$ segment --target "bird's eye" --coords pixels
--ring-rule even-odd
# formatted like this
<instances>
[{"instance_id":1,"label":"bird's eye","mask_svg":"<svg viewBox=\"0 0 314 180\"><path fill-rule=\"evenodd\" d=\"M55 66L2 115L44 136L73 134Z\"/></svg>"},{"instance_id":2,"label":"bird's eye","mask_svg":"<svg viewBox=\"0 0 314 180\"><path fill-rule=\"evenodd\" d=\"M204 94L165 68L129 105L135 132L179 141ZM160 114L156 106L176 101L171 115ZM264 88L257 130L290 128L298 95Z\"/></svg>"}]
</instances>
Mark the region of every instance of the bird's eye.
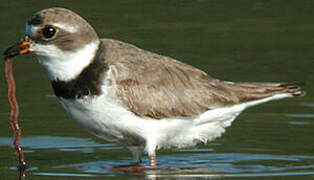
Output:
<instances>
[{"instance_id":1,"label":"bird's eye","mask_svg":"<svg viewBox=\"0 0 314 180\"><path fill-rule=\"evenodd\" d=\"M42 36L47 39L49 39L53 37L54 37L57 32L57 29L54 27L49 25L45 27L42 29Z\"/></svg>"}]
</instances>

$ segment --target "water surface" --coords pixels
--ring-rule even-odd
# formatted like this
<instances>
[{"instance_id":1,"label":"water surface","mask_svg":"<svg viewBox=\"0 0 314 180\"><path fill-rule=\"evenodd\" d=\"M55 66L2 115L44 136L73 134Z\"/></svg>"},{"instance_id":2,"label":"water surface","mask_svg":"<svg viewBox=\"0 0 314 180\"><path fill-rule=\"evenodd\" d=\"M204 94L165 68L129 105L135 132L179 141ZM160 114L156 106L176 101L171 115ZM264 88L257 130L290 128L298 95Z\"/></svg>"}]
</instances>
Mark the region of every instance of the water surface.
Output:
<instances>
[{"instance_id":1,"label":"water surface","mask_svg":"<svg viewBox=\"0 0 314 180\"><path fill-rule=\"evenodd\" d=\"M313 68L314 28L313 20L314 14L314 1L288 1L284 0L274 1L229 1L225 0L165 1L140 0L130 1L104 1L92 0L85 2L54 1L50 0L42 1L29 0L24 2L8 0L3 0L0 6L1 12L0 34L2 51L20 38L23 34L24 23L31 14L43 8L56 6L70 8L85 17L97 30L101 37L118 39L161 54L171 56L193 65L220 79L239 81L303 81L309 83L306 87L308 94L305 98L299 98L270 103L250 109L241 114L222 137L207 145L182 150L158 151L158 162L159 168L142 171L115 171L111 167L132 162L130 153L121 147L92 137L68 118L55 98L51 98L52 91L45 71L31 56L17 57L14 68L17 85L17 96L20 103L21 113L20 119L23 135L21 142L30 171L27 175L27 179L156 179L160 178L175 179L223 178L238 179L273 179L277 177L285 179L300 179L314 178L314 100L313 96L314 84ZM13 134L9 124L9 106L6 99L7 91L4 76L0 77L0 179L17 179L16 167L17 161L11 144ZM145 155L143 165L149 165ZM3 75L3 64L0 71Z\"/></svg>"}]
</instances>

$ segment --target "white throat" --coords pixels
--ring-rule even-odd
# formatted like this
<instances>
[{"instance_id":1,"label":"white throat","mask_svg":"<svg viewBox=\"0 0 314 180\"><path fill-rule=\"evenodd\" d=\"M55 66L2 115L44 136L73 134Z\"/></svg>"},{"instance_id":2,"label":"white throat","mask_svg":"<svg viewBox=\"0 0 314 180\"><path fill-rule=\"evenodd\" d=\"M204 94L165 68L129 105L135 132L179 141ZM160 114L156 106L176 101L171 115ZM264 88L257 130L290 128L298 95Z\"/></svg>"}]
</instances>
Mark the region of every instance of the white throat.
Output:
<instances>
[{"instance_id":1,"label":"white throat","mask_svg":"<svg viewBox=\"0 0 314 180\"><path fill-rule=\"evenodd\" d=\"M53 45L46 45L36 44L30 49L35 52L40 64L42 64L46 68L50 80L57 80L68 81L73 79L82 72L82 70L90 64L94 57L98 48L100 41L96 40L88 44L77 50L73 51L62 51L57 47Z\"/></svg>"}]
</instances>

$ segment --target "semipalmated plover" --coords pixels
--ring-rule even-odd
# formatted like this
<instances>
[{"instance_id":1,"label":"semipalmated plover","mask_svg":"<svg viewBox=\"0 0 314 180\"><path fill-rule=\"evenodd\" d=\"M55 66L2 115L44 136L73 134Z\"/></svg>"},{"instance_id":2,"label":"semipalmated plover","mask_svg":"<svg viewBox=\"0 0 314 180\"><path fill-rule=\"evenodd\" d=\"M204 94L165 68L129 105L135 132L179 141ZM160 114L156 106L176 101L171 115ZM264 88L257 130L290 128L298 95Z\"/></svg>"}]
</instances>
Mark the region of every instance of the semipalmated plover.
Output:
<instances>
[{"instance_id":1,"label":"semipalmated plover","mask_svg":"<svg viewBox=\"0 0 314 180\"><path fill-rule=\"evenodd\" d=\"M196 68L169 57L156 54L127 43L111 39L100 39L93 27L89 25L87 21L72 11L62 8L48 8L35 13L26 23L26 33L22 40L5 51L4 56L8 58L21 54L34 53L40 62L46 69L55 94L69 116L94 135L105 140L117 143L129 148L137 163L140 163L142 151L146 152L150 159L150 167L156 167L156 150L162 148L182 148L211 141L220 136L238 115L246 108L273 100L305 95L305 91L300 90L299 83L252 83L223 81L212 77Z\"/></svg>"}]
</instances>

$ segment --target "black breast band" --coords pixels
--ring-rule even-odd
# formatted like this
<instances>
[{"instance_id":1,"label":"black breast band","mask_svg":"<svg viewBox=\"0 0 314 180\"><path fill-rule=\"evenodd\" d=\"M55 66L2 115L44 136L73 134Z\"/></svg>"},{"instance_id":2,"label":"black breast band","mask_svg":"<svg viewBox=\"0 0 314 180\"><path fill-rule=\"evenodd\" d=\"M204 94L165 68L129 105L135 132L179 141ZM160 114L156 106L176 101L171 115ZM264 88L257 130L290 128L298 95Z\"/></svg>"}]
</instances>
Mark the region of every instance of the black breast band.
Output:
<instances>
[{"instance_id":1,"label":"black breast band","mask_svg":"<svg viewBox=\"0 0 314 180\"><path fill-rule=\"evenodd\" d=\"M51 81L51 84L53 88L54 92L57 97L61 97L67 99L81 98L85 96L92 95L97 95L101 94L101 87L100 87L105 75L104 75L108 68L104 58L104 46L102 42L100 42L98 49L94 58L90 64L74 79L69 81L65 81L55 80Z\"/></svg>"}]
</instances>

